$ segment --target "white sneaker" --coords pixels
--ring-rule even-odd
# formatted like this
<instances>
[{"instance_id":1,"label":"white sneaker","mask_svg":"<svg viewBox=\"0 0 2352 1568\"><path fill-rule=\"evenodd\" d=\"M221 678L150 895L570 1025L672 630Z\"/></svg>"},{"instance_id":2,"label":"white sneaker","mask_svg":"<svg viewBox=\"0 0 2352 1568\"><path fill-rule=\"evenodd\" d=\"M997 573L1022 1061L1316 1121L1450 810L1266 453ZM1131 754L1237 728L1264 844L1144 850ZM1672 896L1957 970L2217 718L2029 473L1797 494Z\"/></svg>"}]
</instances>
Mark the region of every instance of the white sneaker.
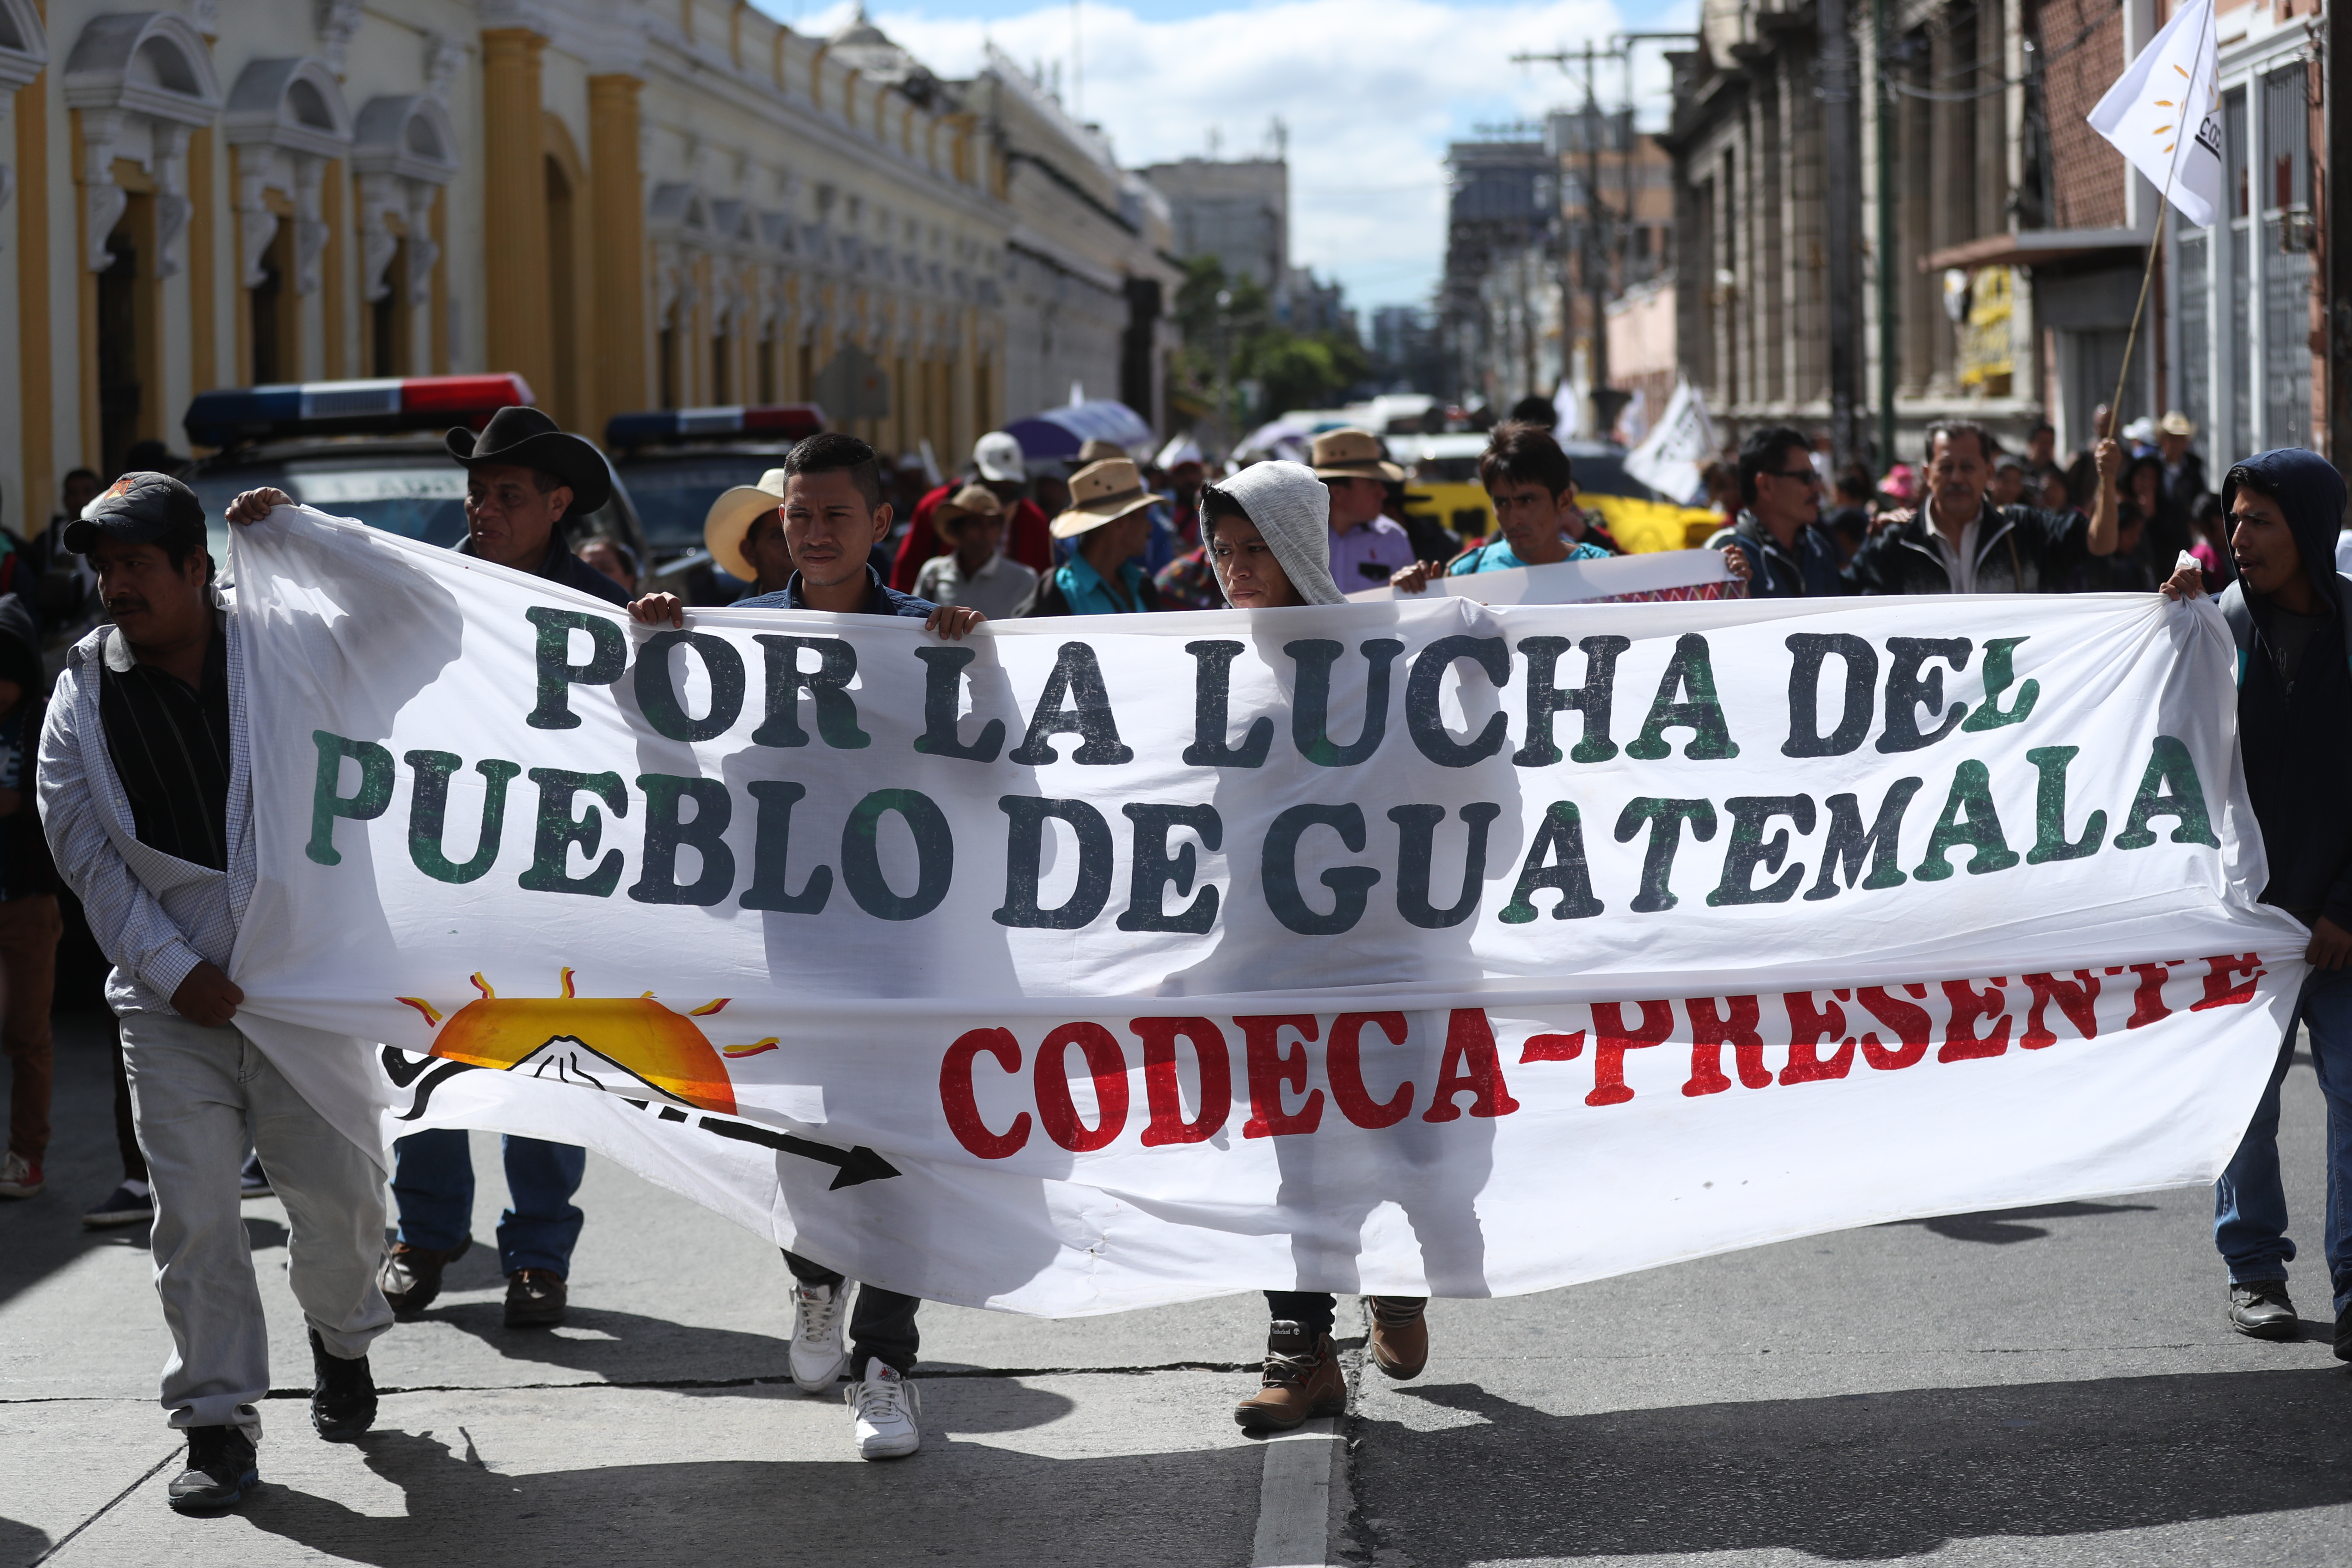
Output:
<instances>
[{"instance_id":1,"label":"white sneaker","mask_svg":"<svg viewBox=\"0 0 2352 1568\"><path fill-rule=\"evenodd\" d=\"M0 1198L19 1199L38 1196L45 1189L45 1181L40 1165L14 1152L8 1152L0 1163Z\"/></svg>"},{"instance_id":2,"label":"white sneaker","mask_svg":"<svg viewBox=\"0 0 2352 1568\"><path fill-rule=\"evenodd\" d=\"M833 1286L796 1284L793 1290L794 1325L788 1354L790 1371L796 1386L810 1394L826 1394L846 1369L847 1354L843 1337L850 1282Z\"/></svg>"},{"instance_id":3,"label":"white sneaker","mask_svg":"<svg viewBox=\"0 0 2352 1568\"><path fill-rule=\"evenodd\" d=\"M845 1390L845 1400L854 1414L854 1440L860 1457L870 1461L914 1455L919 1447L919 1390L895 1369L877 1358L867 1358L864 1379Z\"/></svg>"}]
</instances>

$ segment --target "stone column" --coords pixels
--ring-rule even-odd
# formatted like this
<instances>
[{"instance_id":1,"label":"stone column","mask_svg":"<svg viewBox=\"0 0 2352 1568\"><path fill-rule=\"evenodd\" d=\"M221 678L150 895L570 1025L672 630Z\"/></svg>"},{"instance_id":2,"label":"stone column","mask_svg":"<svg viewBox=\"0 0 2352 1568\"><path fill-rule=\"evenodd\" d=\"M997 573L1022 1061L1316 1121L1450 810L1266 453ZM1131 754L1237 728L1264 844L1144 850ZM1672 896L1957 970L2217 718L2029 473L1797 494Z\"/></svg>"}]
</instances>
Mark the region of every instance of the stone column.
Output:
<instances>
[{"instance_id":1,"label":"stone column","mask_svg":"<svg viewBox=\"0 0 2352 1568\"><path fill-rule=\"evenodd\" d=\"M591 365L592 435L599 434L613 414L650 407L656 400L647 381L646 272L647 258L642 171L640 165L640 81L630 75L593 76L589 81L590 126L589 180L595 244L595 334L587 361Z\"/></svg>"},{"instance_id":2,"label":"stone column","mask_svg":"<svg viewBox=\"0 0 2352 1568\"><path fill-rule=\"evenodd\" d=\"M541 398L554 395L542 118L541 55L547 40L522 28L497 28L481 34L484 118L486 331L488 372L519 371Z\"/></svg>"}]
</instances>

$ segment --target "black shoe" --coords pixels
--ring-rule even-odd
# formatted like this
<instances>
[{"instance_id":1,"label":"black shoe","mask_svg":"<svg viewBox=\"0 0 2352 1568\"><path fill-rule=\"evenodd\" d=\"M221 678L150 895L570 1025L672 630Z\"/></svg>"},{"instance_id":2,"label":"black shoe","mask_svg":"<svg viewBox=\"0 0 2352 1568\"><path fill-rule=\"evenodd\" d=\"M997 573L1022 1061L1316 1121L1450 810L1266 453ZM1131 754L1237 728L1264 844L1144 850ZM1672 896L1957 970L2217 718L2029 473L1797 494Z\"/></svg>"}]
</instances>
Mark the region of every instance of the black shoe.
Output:
<instances>
[{"instance_id":1,"label":"black shoe","mask_svg":"<svg viewBox=\"0 0 2352 1568\"><path fill-rule=\"evenodd\" d=\"M2333 1349L2336 1359L2352 1363L2352 1307L2347 1307L2336 1319L2333 1340Z\"/></svg>"},{"instance_id":2,"label":"black shoe","mask_svg":"<svg viewBox=\"0 0 2352 1568\"><path fill-rule=\"evenodd\" d=\"M377 1397L367 1356L347 1359L331 1354L317 1330L311 1328L309 1336L313 1357L315 1380L310 1404L310 1416L315 1430L325 1440L341 1442L354 1439L370 1429L377 1413Z\"/></svg>"},{"instance_id":3,"label":"black shoe","mask_svg":"<svg viewBox=\"0 0 2352 1568\"><path fill-rule=\"evenodd\" d=\"M2301 1324L2284 1279L2267 1279L2231 1284L2228 1317L2232 1327L2237 1332L2259 1339L2285 1342L2299 1340L2302 1336Z\"/></svg>"},{"instance_id":4,"label":"black shoe","mask_svg":"<svg viewBox=\"0 0 2352 1568\"><path fill-rule=\"evenodd\" d=\"M564 1321L569 1294L564 1279L550 1270L526 1268L509 1274L503 1321L508 1328L553 1327Z\"/></svg>"},{"instance_id":5,"label":"black shoe","mask_svg":"<svg viewBox=\"0 0 2352 1568\"><path fill-rule=\"evenodd\" d=\"M397 1317L409 1320L422 1314L441 1291L444 1268L462 1257L471 1246L469 1237L454 1248L429 1248L394 1242L379 1272L379 1286Z\"/></svg>"},{"instance_id":6,"label":"black shoe","mask_svg":"<svg viewBox=\"0 0 2352 1568\"><path fill-rule=\"evenodd\" d=\"M242 1426L197 1426L187 1429L187 1468L168 1485L168 1504L176 1511L188 1515L226 1511L242 1500L247 1489L258 1483L255 1446Z\"/></svg>"}]
</instances>

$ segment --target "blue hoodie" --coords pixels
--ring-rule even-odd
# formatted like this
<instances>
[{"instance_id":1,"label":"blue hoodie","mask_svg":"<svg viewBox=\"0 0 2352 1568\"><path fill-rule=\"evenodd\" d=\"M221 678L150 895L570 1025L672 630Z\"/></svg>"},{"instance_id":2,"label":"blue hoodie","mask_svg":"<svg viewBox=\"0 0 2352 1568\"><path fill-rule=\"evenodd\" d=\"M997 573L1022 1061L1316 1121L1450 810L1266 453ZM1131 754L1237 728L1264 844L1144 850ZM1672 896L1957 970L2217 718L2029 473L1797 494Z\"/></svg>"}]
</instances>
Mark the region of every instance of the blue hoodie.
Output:
<instances>
[{"instance_id":1,"label":"blue hoodie","mask_svg":"<svg viewBox=\"0 0 2352 1568\"><path fill-rule=\"evenodd\" d=\"M2291 447L2260 454L2232 468L2225 481L2221 498L2226 510L2243 479L2279 502L2326 619L2304 654L2291 689L2280 675L2266 642L2273 608L2266 597L2240 582L2255 626L2239 695L2241 742L2252 805L2263 834L2271 879L2262 899L2311 923L2322 915L2352 931L2352 672L2347 672L2343 585L2334 568L2335 547L2347 502L2346 483L2332 465L2312 451Z\"/></svg>"}]
</instances>

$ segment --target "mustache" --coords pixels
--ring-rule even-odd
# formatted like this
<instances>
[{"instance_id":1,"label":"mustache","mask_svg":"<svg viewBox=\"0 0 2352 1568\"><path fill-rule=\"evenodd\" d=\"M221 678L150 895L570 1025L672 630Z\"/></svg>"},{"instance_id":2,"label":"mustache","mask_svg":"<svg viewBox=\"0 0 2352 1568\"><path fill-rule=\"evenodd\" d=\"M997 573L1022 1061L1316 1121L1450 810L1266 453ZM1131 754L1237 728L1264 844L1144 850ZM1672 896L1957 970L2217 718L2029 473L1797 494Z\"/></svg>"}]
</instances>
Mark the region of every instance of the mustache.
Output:
<instances>
[{"instance_id":1,"label":"mustache","mask_svg":"<svg viewBox=\"0 0 2352 1568\"><path fill-rule=\"evenodd\" d=\"M118 615L126 610L134 611L144 611L150 607L147 601L142 596L133 595L122 595L102 601L103 607L110 614Z\"/></svg>"}]
</instances>

